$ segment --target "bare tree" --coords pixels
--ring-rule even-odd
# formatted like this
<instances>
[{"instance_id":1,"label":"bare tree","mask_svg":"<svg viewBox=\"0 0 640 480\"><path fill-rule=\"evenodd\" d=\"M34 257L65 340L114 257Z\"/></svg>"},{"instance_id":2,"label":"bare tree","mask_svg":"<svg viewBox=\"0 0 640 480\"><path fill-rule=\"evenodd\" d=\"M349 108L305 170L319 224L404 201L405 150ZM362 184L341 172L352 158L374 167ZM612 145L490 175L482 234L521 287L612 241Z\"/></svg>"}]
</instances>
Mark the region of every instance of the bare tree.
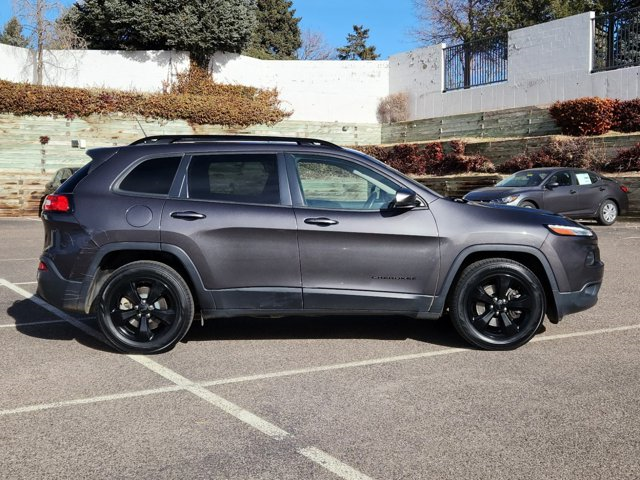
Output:
<instances>
[{"instance_id":1,"label":"bare tree","mask_svg":"<svg viewBox=\"0 0 640 480\"><path fill-rule=\"evenodd\" d=\"M35 83L39 85L43 84L44 56L44 51L50 49L84 48L83 42L73 31L69 22L64 20L67 11L63 5L57 1L41 0L13 0L14 15L19 18L25 29L29 43L29 47L34 52L35 62Z\"/></svg>"},{"instance_id":2,"label":"bare tree","mask_svg":"<svg viewBox=\"0 0 640 480\"><path fill-rule=\"evenodd\" d=\"M330 60L335 59L335 48L332 47L327 43L323 34L307 29L302 34L302 45L298 51L298 59L303 60Z\"/></svg>"},{"instance_id":3,"label":"bare tree","mask_svg":"<svg viewBox=\"0 0 640 480\"><path fill-rule=\"evenodd\" d=\"M494 0L413 0L420 26L413 30L413 36L421 43L428 45L436 43L467 42L494 35L501 30L498 19L498 1Z\"/></svg>"}]
</instances>

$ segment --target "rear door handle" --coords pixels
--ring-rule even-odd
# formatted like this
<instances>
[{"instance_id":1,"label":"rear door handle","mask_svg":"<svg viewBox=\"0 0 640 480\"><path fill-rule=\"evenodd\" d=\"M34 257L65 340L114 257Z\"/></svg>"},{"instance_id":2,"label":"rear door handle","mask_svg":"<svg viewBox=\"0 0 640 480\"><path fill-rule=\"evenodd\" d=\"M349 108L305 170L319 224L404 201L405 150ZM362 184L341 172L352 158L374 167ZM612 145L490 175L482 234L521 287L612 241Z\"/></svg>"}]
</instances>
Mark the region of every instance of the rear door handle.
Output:
<instances>
[{"instance_id":1,"label":"rear door handle","mask_svg":"<svg viewBox=\"0 0 640 480\"><path fill-rule=\"evenodd\" d=\"M206 215L205 215L201 213L190 211L185 211L183 212L175 212L171 213L171 217L177 219L185 220L190 221L198 220L206 218Z\"/></svg>"},{"instance_id":2,"label":"rear door handle","mask_svg":"<svg viewBox=\"0 0 640 480\"><path fill-rule=\"evenodd\" d=\"M338 224L339 222L336 220L331 219L324 217L320 217L316 218L308 218L303 221L307 224L309 224L322 226L324 227Z\"/></svg>"}]
</instances>

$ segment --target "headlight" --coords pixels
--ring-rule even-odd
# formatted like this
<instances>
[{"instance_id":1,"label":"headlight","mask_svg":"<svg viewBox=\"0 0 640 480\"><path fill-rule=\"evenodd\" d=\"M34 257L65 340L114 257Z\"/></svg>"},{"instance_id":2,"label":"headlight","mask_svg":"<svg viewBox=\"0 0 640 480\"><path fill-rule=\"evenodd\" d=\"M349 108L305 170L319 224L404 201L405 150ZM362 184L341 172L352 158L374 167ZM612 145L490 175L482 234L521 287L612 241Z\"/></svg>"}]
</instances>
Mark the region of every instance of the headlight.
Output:
<instances>
[{"instance_id":1,"label":"headlight","mask_svg":"<svg viewBox=\"0 0 640 480\"><path fill-rule=\"evenodd\" d=\"M591 237L594 235L592 231L586 228L574 226L558 225L545 225L552 233L563 236L578 236Z\"/></svg>"},{"instance_id":2,"label":"headlight","mask_svg":"<svg viewBox=\"0 0 640 480\"><path fill-rule=\"evenodd\" d=\"M490 201L489 203L502 204L508 204L514 202L518 199L518 195L511 195L499 199L495 199Z\"/></svg>"}]
</instances>

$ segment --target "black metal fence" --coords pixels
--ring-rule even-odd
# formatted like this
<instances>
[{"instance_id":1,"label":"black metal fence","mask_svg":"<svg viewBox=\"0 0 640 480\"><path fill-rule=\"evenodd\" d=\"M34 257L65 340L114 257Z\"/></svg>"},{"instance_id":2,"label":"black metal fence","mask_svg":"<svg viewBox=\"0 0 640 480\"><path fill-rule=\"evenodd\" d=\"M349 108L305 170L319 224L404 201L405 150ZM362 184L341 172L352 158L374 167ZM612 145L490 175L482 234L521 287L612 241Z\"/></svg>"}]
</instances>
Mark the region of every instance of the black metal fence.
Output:
<instances>
[{"instance_id":1,"label":"black metal fence","mask_svg":"<svg viewBox=\"0 0 640 480\"><path fill-rule=\"evenodd\" d=\"M502 35L452 46L444 48L444 90L448 91L501 82L507 80L508 64L508 36Z\"/></svg>"},{"instance_id":2,"label":"black metal fence","mask_svg":"<svg viewBox=\"0 0 640 480\"><path fill-rule=\"evenodd\" d=\"M594 44L593 67L594 72L640 65L640 7L610 14L599 16L594 19Z\"/></svg>"}]
</instances>

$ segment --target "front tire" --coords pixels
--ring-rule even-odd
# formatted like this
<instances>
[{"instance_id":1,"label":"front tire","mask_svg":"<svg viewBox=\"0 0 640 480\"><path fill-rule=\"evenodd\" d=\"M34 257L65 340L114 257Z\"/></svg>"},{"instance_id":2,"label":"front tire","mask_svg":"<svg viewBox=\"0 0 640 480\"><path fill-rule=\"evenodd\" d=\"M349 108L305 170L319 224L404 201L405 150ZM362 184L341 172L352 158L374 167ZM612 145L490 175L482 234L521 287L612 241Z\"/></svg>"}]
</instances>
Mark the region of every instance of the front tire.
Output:
<instances>
[{"instance_id":1,"label":"front tire","mask_svg":"<svg viewBox=\"0 0 640 480\"><path fill-rule=\"evenodd\" d=\"M136 261L118 268L108 279L99 294L97 316L100 327L107 340L120 352L137 354L160 353L171 349L181 340L190 328L194 314L194 303L190 289L182 277L173 269L159 262L145 261Z\"/></svg>"},{"instance_id":2,"label":"front tire","mask_svg":"<svg viewBox=\"0 0 640 480\"><path fill-rule=\"evenodd\" d=\"M612 225L616 221L618 214L618 208L615 202L608 199L603 202L598 211L598 215L597 220L599 224L607 226Z\"/></svg>"},{"instance_id":3,"label":"front tire","mask_svg":"<svg viewBox=\"0 0 640 480\"><path fill-rule=\"evenodd\" d=\"M510 259L498 258L478 261L468 266L463 272L455 287L450 305L451 317L454 326L461 336L471 344L486 350L504 350L516 348L528 342L535 334L542 323L546 310L546 301L543 287L537 276L530 270L520 263Z\"/></svg>"}]
</instances>

